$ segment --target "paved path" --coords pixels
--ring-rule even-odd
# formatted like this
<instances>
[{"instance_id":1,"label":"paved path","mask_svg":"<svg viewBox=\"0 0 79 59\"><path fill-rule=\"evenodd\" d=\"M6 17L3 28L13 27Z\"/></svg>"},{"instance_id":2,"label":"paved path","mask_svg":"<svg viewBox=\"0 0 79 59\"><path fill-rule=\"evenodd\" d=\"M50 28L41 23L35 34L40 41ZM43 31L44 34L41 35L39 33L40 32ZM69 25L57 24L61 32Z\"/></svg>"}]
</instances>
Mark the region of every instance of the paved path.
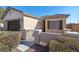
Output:
<instances>
[{"instance_id":1,"label":"paved path","mask_svg":"<svg viewBox=\"0 0 79 59\"><path fill-rule=\"evenodd\" d=\"M49 50L48 46L44 46L37 44L35 44L31 46L26 52L48 52Z\"/></svg>"},{"instance_id":2,"label":"paved path","mask_svg":"<svg viewBox=\"0 0 79 59\"><path fill-rule=\"evenodd\" d=\"M13 50L13 52L48 52L49 50L48 46L45 45L35 44L29 41L25 41L23 39L16 49Z\"/></svg>"},{"instance_id":3,"label":"paved path","mask_svg":"<svg viewBox=\"0 0 79 59\"><path fill-rule=\"evenodd\" d=\"M66 34L71 37L75 38L79 40L79 33L77 32L67 32Z\"/></svg>"}]
</instances>

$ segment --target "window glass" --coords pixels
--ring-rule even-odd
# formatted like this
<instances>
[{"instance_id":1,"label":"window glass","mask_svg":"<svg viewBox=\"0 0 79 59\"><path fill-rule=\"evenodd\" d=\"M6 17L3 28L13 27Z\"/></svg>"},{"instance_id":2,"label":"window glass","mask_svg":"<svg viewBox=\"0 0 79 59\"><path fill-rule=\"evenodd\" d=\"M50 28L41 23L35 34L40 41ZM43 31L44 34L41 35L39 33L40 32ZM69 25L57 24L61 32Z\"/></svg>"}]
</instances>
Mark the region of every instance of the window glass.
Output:
<instances>
[{"instance_id":1,"label":"window glass","mask_svg":"<svg viewBox=\"0 0 79 59\"><path fill-rule=\"evenodd\" d=\"M62 20L58 21L48 21L48 29L57 29L62 30Z\"/></svg>"}]
</instances>

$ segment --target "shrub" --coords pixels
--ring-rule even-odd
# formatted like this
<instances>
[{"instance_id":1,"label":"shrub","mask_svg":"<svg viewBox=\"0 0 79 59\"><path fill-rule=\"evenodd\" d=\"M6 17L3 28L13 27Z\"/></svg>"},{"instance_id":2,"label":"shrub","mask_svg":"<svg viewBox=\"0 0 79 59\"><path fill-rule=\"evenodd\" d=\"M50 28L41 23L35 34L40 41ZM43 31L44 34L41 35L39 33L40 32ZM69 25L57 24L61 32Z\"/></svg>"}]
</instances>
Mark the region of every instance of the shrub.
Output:
<instances>
[{"instance_id":1,"label":"shrub","mask_svg":"<svg viewBox=\"0 0 79 59\"><path fill-rule=\"evenodd\" d=\"M6 45L0 42L0 52L8 52L10 48L9 49L8 45Z\"/></svg>"},{"instance_id":2,"label":"shrub","mask_svg":"<svg viewBox=\"0 0 79 59\"><path fill-rule=\"evenodd\" d=\"M13 50L12 49L17 47L20 42L21 36L19 32L0 32L0 43L2 43L9 48L9 51Z\"/></svg>"},{"instance_id":3,"label":"shrub","mask_svg":"<svg viewBox=\"0 0 79 59\"><path fill-rule=\"evenodd\" d=\"M49 51L56 52L68 52L79 51L79 41L73 38L69 37L65 37L67 36L63 37L61 40L60 38L56 40L51 40L49 46Z\"/></svg>"}]
</instances>

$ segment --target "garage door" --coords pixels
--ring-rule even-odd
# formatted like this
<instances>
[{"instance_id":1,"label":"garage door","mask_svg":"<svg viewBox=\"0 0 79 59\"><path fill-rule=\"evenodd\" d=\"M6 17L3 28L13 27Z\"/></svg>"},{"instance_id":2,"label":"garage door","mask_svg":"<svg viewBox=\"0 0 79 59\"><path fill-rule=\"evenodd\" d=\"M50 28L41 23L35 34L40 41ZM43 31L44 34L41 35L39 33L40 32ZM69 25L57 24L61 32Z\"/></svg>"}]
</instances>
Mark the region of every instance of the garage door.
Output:
<instances>
[{"instance_id":1,"label":"garage door","mask_svg":"<svg viewBox=\"0 0 79 59\"><path fill-rule=\"evenodd\" d=\"M20 29L20 21L18 20L14 21L8 21L8 31L19 31Z\"/></svg>"}]
</instances>

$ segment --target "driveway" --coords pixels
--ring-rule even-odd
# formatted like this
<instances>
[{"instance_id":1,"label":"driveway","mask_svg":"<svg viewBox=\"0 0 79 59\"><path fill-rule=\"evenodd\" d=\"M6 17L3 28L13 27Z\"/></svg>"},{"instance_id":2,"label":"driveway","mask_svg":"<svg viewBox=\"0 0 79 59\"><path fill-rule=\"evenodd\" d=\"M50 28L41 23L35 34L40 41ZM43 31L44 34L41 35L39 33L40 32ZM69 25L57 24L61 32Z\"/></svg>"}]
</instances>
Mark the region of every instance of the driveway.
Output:
<instances>
[{"instance_id":1,"label":"driveway","mask_svg":"<svg viewBox=\"0 0 79 59\"><path fill-rule=\"evenodd\" d=\"M66 35L77 39L79 40L79 33L77 32L66 32Z\"/></svg>"}]
</instances>

